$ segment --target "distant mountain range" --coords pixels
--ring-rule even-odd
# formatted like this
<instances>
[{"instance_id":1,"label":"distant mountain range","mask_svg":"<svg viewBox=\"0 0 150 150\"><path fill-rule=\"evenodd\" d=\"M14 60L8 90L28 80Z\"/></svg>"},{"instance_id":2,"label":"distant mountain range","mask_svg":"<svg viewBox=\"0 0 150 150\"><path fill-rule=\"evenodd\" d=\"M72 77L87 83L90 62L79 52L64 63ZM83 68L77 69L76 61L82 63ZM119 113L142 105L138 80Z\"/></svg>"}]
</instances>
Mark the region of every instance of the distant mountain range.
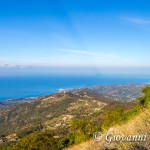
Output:
<instances>
[{"instance_id":1,"label":"distant mountain range","mask_svg":"<svg viewBox=\"0 0 150 150\"><path fill-rule=\"evenodd\" d=\"M39 98L37 97L30 97L26 98L21 98L9 99L2 101L0 101L0 109L9 108L17 105L21 103L29 102L29 103Z\"/></svg>"},{"instance_id":2,"label":"distant mountain range","mask_svg":"<svg viewBox=\"0 0 150 150\"><path fill-rule=\"evenodd\" d=\"M113 85L99 85L93 86L88 89L90 89L96 92L110 96L116 100L123 101L130 101L135 100L135 98L142 96L144 95L141 92L141 90L146 86L150 84L115 84Z\"/></svg>"},{"instance_id":3,"label":"distant mountain range","mask_svg":"<svg viewBox=\"0 0 150 150\"><path fill-rule=\"evenodd\" d=\"M91 89L91 90L104 95L107 96L108 96L114 99L114 100L121 101L130 101L134 100L138 97L143 96L143 93L142 95L141 90L146 86L150 84L146 83L148 84L144 83L146 84L119 84L103 85L98 85L90 87L86 87L89 89ZM59 93L60 92L71 92L78 91L78 89L60 89Z\"/></svg>"}]
</instances>

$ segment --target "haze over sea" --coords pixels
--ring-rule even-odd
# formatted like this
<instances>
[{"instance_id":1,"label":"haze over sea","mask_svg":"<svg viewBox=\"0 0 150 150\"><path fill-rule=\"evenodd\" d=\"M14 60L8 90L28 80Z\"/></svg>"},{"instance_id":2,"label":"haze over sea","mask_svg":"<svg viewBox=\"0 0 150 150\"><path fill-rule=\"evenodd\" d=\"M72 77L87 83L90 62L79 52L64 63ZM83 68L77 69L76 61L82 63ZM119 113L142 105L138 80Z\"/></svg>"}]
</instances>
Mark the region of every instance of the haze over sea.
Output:
<instances>
[{"instance_id":1,"label":"haze over sea","mask_svg":"<svg viewBox=\"0 0 150 150\"><path fill-rule=\"evenodd\" d=\"M95 85L106 84L119 84L138 83L150 83L150 76L142 75L135 76L131 75L126 76L120 75L116 76L116 75L103 75L77 76L69 76L62 75L64 76L35 76L15 77L0 77L0 101L8 99L29 97L40 96L53 93L58 92L59 89L78 88L86 87Z\"/></svg>"}]
</instances>

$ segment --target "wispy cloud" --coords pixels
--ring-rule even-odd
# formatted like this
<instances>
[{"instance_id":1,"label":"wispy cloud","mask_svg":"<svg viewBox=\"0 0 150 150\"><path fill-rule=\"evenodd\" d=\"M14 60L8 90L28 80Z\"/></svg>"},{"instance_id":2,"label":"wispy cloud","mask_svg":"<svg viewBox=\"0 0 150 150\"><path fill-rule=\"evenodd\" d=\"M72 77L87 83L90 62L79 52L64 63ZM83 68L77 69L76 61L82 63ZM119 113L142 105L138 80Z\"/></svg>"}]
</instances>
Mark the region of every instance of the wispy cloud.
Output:
<instances>
[{"instance_id":1,"label":"wispy cloud","mask_svg":"<svg viewBox=\"0 0 150 150\"><path fill-rule=\"evenodd\" d=\"M133 18L127 17L123 19L127 20L126 21L137 24L142 24L147 25L145 24L150 24L150 20L138 18Z\"/></svg>"},{"instance_id":2,"label":"wispy cloud","mask_svg":"<svg viewBox=\"0 0 150 150\"><path fill-rule=\"evenodd\" d=\"M5 68L5 69L9 68L7 69L12 68L21 68L19 69L27 68L31 68L33 66L31 65L21 65L7 64L0 64L0 68Z\"/></svg>"},{"instance_id":3,"label":"wispy cloud","mask_svg":"<svg viewBox=\"0 0 150 150\"><path fill-rule=\"evenodd\" d=\"M75 50L65 49L61 49L59 50L64 52L77 54L90 55L90 56L93 55L91 56L105 57L115 57L117 56L113 53L104 54L102 53L94 52L82 50Z\"/></svg>"},{"instance_id":4,"label":"wispy cloud","mask_svg":"<svg viewBox=\"0 0 150 150\"><path fill-rule=\"evenodd\" d=\"M66 57L66 60L68 60L67 57L71 59L70 61L66 61L68 62L80 65L82 64L84 65L88 65L90 64L96 66L124 66L128 65L126 66L133 64L131 65L135 65L135 63L132 59L128 58L126 58L117 54L113 53L101 53L102 51L103 50L95 52L82 50L74 50L64 49L60 49L60 50L69 54L66 55L65 53ZM74 55L71 55L72 54Z\"/></svg>"},{"instance_id":5,"label":"wispy cloud","mask_svg":"<svg viewBox=\"0 0 150 150\"><path fill-rule=\"evenodd\" d=\"M88 54L92 55L90 54L95 55L96 53L91 52L87 51L77 50L72 50L64 49L60 49L60 51L69 52L70 53L83 54Z\"/></svg>"}]
</instances>

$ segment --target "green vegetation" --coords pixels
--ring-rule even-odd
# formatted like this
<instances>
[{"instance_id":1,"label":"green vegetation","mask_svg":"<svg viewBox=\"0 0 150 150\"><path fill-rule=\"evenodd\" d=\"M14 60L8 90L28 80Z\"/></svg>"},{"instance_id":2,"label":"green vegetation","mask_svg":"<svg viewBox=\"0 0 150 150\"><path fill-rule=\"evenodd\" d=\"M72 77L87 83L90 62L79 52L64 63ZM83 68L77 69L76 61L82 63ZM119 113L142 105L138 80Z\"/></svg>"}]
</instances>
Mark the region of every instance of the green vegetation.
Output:
<instances>
[{"instance_id":1,"label":"green vegetation","mask_svg":"<svg viewBox=\"0 0 150 150\"><path fill-rule=\"evenodd\" d=\"M22 138L30 134L35 132L36 131L40 131L44 128L43 127L40 123L39 125L34 126L27 128L26 128L22 130L18 130L16 133L19 138Z\"/></svg>"},{"instance_id":2,"label":"green vegetation","mask_svg":"<svg viewBox=\"0 0 150 150\"><path fill-rule=\"evenodd\" d=\"M12 146L16 144L16 142L9 142L11 141L7 142L2 144L0 144L0 149L3 150L9 150L7 149L14 147Z\"/></svg>"},{"instance_id":3,"label":"green vegetation","mask_svg":"<svg viewBox=\"0 0 150 150\"><path fill-rule=\"evenodd\" d=\"M139 100L141 104L141 105L146 106L148 106L150 103L150 87L148 86L142 90L143 91L141 92L146 94L144 96L139 98Z\"/></svg>"},{"instance_id":4,"label":"green vegetation","mask_svg":"<svg viewBox=\"0 0 150 150\"><path fill-rule=\"evenodd\" d=\"M124 119L124 112L123 108L118 108L114 110L110 110L105 113L105 117L104 122L102 126L102 127L106 129L106 128L110 128L109 127L114 125L117 124L121 123Z\"/></svg>"},{"instance_id":5,"label":"green vegetation","mask_svg":"<svg viewBox=\"0 0 150 150\"><path fill-rule=\"evenodd\" d=\"M140 101L139 105L138 105L127 111L125 108L126 107L121 107L110 109L112 110L107 110L104 114L104 119L102 122L102 117L98 118L97 122L101 122L101 123L99 127L95 124L97 123L93 121L94 115L91 119L90 117L82 119L76 120L73 122L71 126L69 135L63 140L62 141L61 146L64 147L68 146L73 144L80 143L89 139L90 139L95 131L102 131L106 129L117 124L121 124L126 122L128 121L134 116L140 113L144 107L148 106L150 103L150 87L148 86L141 91L145 93L146 94L142 97L138 98L139 102Z\"/></svg>"},{"instance_id":6,"label":"green vegetation","mask_svg":"<svg viewBox=\"0 0 150 150\"><path fill-rule=\"evenodd\" d=\"M53 135L42 133L44 132L34 132L36 133L32 133L31 135L25 137L21 140L16 143L16 144L12 146L13 147L8 149L10 150L58 150L57 144L55 139L51 136Z\"/></svg>"},{"instance_id":7,"label":"green vegetation","mask_svg":"<svg viewBox=\"0 0 150 150\"><path fill-rule=\"evenodd\" d=\"M145 87L142 91L143 94L144 92L144 96L136 99L139 100L140 103L138 103L140 104L130 110L124 112L123 108L118 108L115 110L107 111L105 116L105 120L103 126L105 128L107 128L116 124L124 123L125 122L131 119L132 119L132 117L140 113L144 108L145 107L149 106L150 102L150 88L149 86Z\"/></svg>"},{"instance_id":8,"label":"green vegetation","mask_svg":"<svg viewBox=\"0 0 150 150\"><path fill-rule=\"evenodd\" d=\"M27 98L17 98L5 100L0 102L0 109L3 109L10 108L22 103L29 102L29 103L36 100L38 97L31 97Z\"/></svg>"},{"instance_id":9,"label":"green vegetation","mask_svg":"<svg viewBox=\"0 0 150 150\"><path fill-rule=\"evenodd\" d=\"M63 116L61 115L71 115L75 116L75 115L79 118L86 116L91 113L92 114L93 113L98 101L102 101L106 103L111 103L101 95L97 98L93 97L87 97L80 95L69 93L55 93L57 94L53 94L41 97L37 100L33 102L20 104L12 108L8 109L0 110L0 134L3 135L8 135L23 129L37 126L41 124L42 125L46 125L50 127L54 127L58 122L56 121ZM84 105L85 101L88 101L88 105ZM50 121L54 119L55 117L56 122L51 122ZM105 107L102 105L98 105L99 108ZM86 94L87 96L89 92L93 92L89 90L88 90ZM68 127L70 125L65 122ZM46 122L50 122L51 123L47 124L46 123ZM93 101L94 98L96 102Z\"/></svg>"},{"instance_id":10,"label":"green vegetation","mask_svg":"<svg viewBox=\"0 0 150 150\"><path fill-rule=\"evenodd\" d=\"M22 150L35 149L40 150L44 149L47 150L51 149L55 150L64 148L74 144L80 143L90 139L95 131L100 131L102 132L110 127L118 124L122 124L132 119L136 115L140 113L144 108L149 106L150 100L150 87L148 86L141 91L145 93L145 95L139 98L137 102L118 102L111 99L110 100L103 95L96 93L88 89L82 89L73 93L58 93L45 96L40 98L34 102L21 104L13 108L1 111L0 117L1 139L3 138L5 141L9 141L8 139L8 135L17 138L21 139L17 142L7 142L1 145L2 149L18 150Z\"/></svg>"},{"instance_id":11,"label":"green vegetation","mask_svg":"<svg viewBox=\"0 0 150 150\"><path fill-rule=\"evenodd\" d=\"M83 119L78 119L74 120L70 128L70 132L65 138L60 140L59 145L60 148L62 148L66 147L70 145L79 143L83 141L87 141L86 140L90 139L94 132L96 128L95 129L94 123L91 122L91 118L89 117L87 117Z\"/></svg>"},{"instance_id":12,"label":"green vegetation","mask_svg":"<svg viewBox=\"0 0 150 150\"><path fill-rule=\"evenodd\" d=\"M89 88L95 91L96 92L104 94L110 96L115 99L118 100L126 101L129 100L134 100L138 97L142 96L143 94L142 95L141 90L148 84L118 84L114 85L97 85Z\"/></svg>"}]
</instances>

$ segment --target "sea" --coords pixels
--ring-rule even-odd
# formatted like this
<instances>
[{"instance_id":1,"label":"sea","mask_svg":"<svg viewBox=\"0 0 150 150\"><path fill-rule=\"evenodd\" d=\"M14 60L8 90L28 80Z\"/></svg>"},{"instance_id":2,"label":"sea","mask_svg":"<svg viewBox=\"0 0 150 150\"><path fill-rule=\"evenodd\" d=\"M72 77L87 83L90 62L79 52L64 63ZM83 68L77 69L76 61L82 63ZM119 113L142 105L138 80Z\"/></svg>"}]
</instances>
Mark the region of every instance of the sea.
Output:
<instances>
[{"instance_id":1,"label":"sea","mask_svg":"<svg viewBox=\"0 0 150 150\"><path fill-rule=\"evenodd\" d=\"M49 75L45 76L33 76L7 77L0 77L0 101L16 98L23 98L40 96L44 95L58 92L60 88L61 89L80 88L103 84L119 84L140 83L150 83L150 76L146 75L75 75L77 76L69 75Z\"/></svg>"}]
</instances>

